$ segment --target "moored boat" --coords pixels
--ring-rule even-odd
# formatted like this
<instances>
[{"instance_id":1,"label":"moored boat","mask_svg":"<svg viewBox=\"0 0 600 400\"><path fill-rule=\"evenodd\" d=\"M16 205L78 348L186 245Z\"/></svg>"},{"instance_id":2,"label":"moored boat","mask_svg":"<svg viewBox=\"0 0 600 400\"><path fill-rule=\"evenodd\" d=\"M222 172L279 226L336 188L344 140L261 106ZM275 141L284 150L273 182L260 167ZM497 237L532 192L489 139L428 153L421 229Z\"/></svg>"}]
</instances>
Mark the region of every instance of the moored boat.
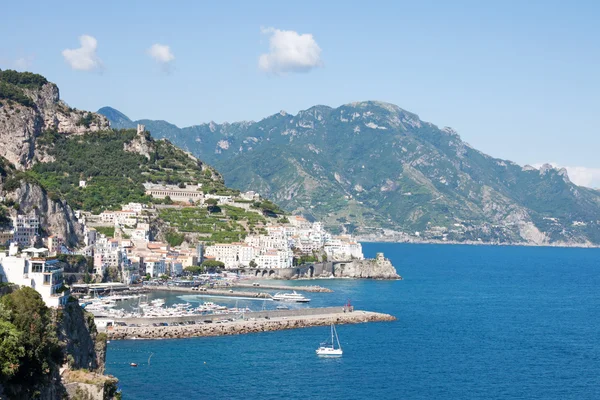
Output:
<instances>
[{"instance_id":1,"label":"moored boat","mask_svg":"<svg viewBox=\"0 0 600 400\"><path fill-rule=\"evenodd\" d=\"M273 300L276 301L292 302L305 303L310 302L310 299L309 299L298 293L294 291L291 293L280 293L282 292L277 293L273 296Z\"/></svg>"}]
</instances>

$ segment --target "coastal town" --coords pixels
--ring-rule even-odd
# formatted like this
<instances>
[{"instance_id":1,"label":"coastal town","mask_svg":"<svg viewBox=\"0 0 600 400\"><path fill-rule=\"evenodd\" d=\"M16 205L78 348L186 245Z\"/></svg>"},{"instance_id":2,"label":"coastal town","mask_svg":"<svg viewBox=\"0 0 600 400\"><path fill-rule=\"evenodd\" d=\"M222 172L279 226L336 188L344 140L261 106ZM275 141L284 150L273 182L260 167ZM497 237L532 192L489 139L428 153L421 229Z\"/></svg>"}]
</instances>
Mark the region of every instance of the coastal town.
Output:
<instances>
[{"instance_id":1,"label":"coastal town","mask_svg":"<svg viewBox=\"0 0 600 400\"><path fill-rule=\"evenodd\" d=\"M160 208L174 210L190 208L204 208L209 210L215 205L235 207L262 215L261 209L252 209L248 201L260 200L260 195L254 192L241 193L237 196L222 196L203 193L200 186L186 186L146 184L146 194L156 199L169 199L169 205L153 205L132 202L122 206L120 210L107 210L95 215L89 212L76 211L75 215L84 227L83 239L78 248L70 248L64 239L53 235L43 238L39 215L34 212L26 215L17 214L12 220L12 229L0 232L0 238L8 250L0 254L0 281L33 287L41 293L48 306L57 306L65 303L69 295L69 285L85 283L118 282L128 286L154 280L179 280L186 278L193 281L192 276L202 272L220 272L231 277L282 277L278 272L291 270L300 272L299 266L321 262L364 260L361 244L349 235L335 236L326 231L319 222L310 222L302 216L286 216L282 218L267 218L271 221L258 232L248 234L241 241L221 243L202 241L191 247L187 242L177 246L154 240L151 223L156 217ZM65 260L67 256L85 256L87 272L65 273ZM311 266L310 278L315 271ZM85 186L86 182L81 180L80 185Z\"/></svg>"}]
</instances>

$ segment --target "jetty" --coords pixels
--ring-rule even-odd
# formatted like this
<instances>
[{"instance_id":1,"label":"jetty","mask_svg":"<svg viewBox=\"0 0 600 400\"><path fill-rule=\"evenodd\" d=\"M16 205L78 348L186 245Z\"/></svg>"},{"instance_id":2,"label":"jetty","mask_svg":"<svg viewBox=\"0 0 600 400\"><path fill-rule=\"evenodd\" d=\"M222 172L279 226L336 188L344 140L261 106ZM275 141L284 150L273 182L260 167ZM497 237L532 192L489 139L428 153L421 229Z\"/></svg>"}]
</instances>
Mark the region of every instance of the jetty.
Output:
<instances>
[{"instance_id":1,"label":"jetty","mask_svg":"<svg viewBox=\"0 0 600 400\"><path fill-rule=\"evenodd\" d=\"M231 315L220 315L185 317L154 318L150 319L144 318L115 319L116 325L107 327L106 333L110 340L131 339L165 339L233 335L264 332L322 326L333 324L355 324L359 323L393 321L397 319L393 315L367 311L351 311L344 307L328 307L326 308L313 308L294 310L275 310L244 313L234 320Z\"/></svg>"},{"instance_id":2,"label":"jetty","mask_svg":"<svg viewBox=\"0 0 600 400\"><path fill-rule=\"evenodd\" d=\"M233 297L260 298L258 299L270 299L273 297L268 293L233 290L233 286L214 288L208 288L204 287L198 288L175 286L151 286L149 285L144 287L149 290L160 291L182 292L186 293L204 295L213 295Z\"/></svg>"},{"instance_id":3,"label":"jetty","mask_svg":"<svg viewBox=\"0 0 600 400\"><path fill-rule=\"evenodd\" d=\"M293 286L285 285L265 284L262 282L258 283L234 283L230 286L234 287L247 288L258 288L274 290L299 291L321 293L329 293L333 292L333 290L316 285L304 286Z\"/></svg>"}]
</instances>

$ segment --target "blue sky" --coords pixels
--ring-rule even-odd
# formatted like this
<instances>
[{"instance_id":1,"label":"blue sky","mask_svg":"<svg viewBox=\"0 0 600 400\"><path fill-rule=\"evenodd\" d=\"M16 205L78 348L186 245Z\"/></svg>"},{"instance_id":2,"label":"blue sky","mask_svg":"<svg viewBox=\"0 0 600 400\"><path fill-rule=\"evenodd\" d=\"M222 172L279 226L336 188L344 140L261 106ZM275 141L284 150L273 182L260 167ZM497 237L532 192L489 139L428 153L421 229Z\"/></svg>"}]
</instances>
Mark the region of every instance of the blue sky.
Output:
<instances>
[{"instance_id":1,"label":"blue sky","mask_svg":"<svg viewBox=\"0 0 600 400\"><path fill-rule=\"evenodd\" d=\"M95 110L109 104L133 118L165 119L182 127L208 121L258 120L282 109L292 113L319 103L334 106L358 100L380 100L394 103L440 126L452 126L471 145L493 156L510 159L521 164L550 162L569 167L571 176L589 185L600 186L600 128L596 119L600 105L600 1L559 2L549 1L445 1L401 2L305 1L300 3L274 2L158 2L146 1L60 2L13 2L3 5L0 29L0 68L14 68L41 73L60 86L62 98L76 108ZM82 34L94 38L78 52L64 52L79 48Z\"/></svg>"}]
</instances>

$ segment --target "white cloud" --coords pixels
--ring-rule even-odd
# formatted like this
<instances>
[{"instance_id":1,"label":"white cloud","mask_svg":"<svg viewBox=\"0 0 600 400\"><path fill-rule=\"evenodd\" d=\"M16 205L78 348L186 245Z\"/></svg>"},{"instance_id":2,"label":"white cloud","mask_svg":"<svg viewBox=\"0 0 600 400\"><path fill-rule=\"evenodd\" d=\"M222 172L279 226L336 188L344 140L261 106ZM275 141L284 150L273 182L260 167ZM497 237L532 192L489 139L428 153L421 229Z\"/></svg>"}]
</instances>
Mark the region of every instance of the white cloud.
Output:
<instances>
[{"instance_id":1,"label":"white cloud","mask_svg":"<svg viewBox=\"0 0 600 400\"><path fill-rule=\"evenodd\" d=\"M564 166L557 163L548 163L555 168L566 168L570 180L577 185L582 186L594 188L600 188L600 168L592 168L580 166ZM540 163L532 165L538 169L543 164Z\"/></svg>"},{"instance_id":2,"label":"white cloud","mask_svg":"<svg viewBox=\"0 0 600 400\"><path fill-rule=\"evenodd\" d=\"M79 39L81 46L76 49L66 49L62 51L62 54L68 64L75 70L90 71L102 69L102 62L96 54L97 46L97 41L94 37L87 35L81 35Z\"/></svg>"},{"instance_id":3,"label":"white cloud","mask_svg":"<svg viewBox=\"0 0 600 400\"><path fill-rule=\"evenodd\" d=\"M148 54L156 61L159 63L164 64L168 63L175 59L175 58L169 46L156 43L151 46L148 50Z\"/></svg>"},{"instance_id":4,"label":"white cloud","mask_svg":"<svg viewBox=\"0 0 600 400\"><path fill-rule=\"evenodd\" d=\"M316 42L312 34L300 34L294 31L288 31L271 28L261 28L262 33L269 36L269 53L262 54L259 58L259 68L264 71L270 73L281 74L289 72L307 72L314 68L324 65L321 59L321 49Z\"/></svg>"}]
</instances>

